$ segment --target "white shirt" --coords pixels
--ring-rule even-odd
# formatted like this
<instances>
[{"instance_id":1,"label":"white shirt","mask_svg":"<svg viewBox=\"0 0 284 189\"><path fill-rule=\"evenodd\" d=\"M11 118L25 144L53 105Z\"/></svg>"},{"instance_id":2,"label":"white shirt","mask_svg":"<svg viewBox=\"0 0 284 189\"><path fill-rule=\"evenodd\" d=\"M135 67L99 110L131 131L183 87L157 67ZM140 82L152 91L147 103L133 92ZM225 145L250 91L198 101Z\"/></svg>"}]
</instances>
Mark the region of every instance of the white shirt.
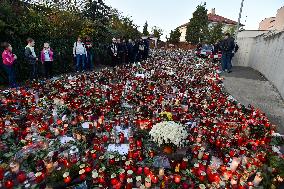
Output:
<instances>
[{"instance_id":1,"label":"white shirt","mask_svg":"<svg viewBox=\"0 0 284 189\"><path fill-rule=\"evenodd\" d=\"M76 55L86 55L87 53L84 43L80 42L75 42L74 45L73 50L73 54Z\"/></svg>"},{"instance_id":2,"label":"white shirt","mask_svg":"<svg viewBox=\"0 0 284 189\"><path fill-rule=\"evenodd\" d=\"M44 50L44 55L45 59L43 60L47 61L51 61L49 53L49 50Z\"/></svg>"}]
</instances>

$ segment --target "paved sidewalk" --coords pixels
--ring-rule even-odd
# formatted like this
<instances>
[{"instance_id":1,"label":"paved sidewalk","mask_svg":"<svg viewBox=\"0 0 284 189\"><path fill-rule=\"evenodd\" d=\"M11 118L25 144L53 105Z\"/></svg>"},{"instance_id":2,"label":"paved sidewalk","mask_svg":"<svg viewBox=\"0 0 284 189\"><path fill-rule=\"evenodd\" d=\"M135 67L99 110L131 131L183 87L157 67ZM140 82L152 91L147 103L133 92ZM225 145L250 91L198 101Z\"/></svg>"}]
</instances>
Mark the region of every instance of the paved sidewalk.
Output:
<instances>
[{"instance_id":1,"label":"paved sidewalk","mask_svg":"<svg viewBox=\"0 0 284 189\"><path fill-rule=\"evenodd\" d=\"M225 78L224 83L225 87L230 94L235 98L245 105L249 105L250 104L260 109L265 112L268 117L273 124L277 125L278 131L282 134L284 134L284 102L277 90L268 80L257 71L251 68L245 67L235 67L231 70L234 72L230 73L224 73L221 75Z\"/></svg>"}]
</instances>

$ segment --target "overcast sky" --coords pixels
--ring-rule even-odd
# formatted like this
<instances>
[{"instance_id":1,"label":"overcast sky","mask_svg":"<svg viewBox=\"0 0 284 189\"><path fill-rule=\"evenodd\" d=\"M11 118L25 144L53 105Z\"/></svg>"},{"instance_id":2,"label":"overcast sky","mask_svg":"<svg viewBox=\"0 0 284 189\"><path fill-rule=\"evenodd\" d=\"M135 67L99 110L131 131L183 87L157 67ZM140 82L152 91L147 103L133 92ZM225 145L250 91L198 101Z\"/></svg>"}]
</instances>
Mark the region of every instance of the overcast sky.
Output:
<instances>
[{"instance_id":1,"label":"overcast sky","mask_svg":"<svg viewBox=\"0 0 284 189\"><path fill-rule=\"evenodd\" d=\"M150 26L157 26L164 30L164 34L163 38L169 34L170 30L174 29L179 26L183 24L188 22L197 6L205 0L199 0L105 0L106 3L124 13L124 15L132 16L132 18L137 25L141 26L140 31L146 20L147 20ZM258 29L259 22L265 18L275 16L277 11L280 7L284 6L284 0L245 0L241 22L246 25L245 29ZM240 8L241 0L207 0L207 9L209 10L215 8L218 15L237 21L239 13Z\"/></svg>"}]
</instances>

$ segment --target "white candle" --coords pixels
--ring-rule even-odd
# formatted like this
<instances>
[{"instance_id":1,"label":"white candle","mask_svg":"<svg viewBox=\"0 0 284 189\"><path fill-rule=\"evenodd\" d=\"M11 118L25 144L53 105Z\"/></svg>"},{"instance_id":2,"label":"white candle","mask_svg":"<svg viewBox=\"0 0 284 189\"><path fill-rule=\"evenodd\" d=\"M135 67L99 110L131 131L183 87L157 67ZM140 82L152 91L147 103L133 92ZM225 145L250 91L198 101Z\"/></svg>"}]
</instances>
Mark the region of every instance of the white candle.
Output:
<instances>
[{"instance_id":1,"label":"white candle","mask_svg":"<svg viewBox=\"0 0 284 189\"><path fill-rule=\"evenodd\" d=\"M230 181L231 185L236 185L237 183L237 177L235 176L231 179L231 183Z\"/></svg>"},{"instance_id":2,"label":"white candle","mask_svg":"<svg viewBox=\"0 0 284 189\"><path fill-rule=\"evenodd\" d=\"M204 154L204 150L206 150L202 147L199 151L198 155L198 159L202 159L202 158Z\"/></svg>"},{"instance_id":3,"label":"white candle","mask_svg":"<svg viewBox=\"0 0 284 189\"><path fill-rule=\"evenodd\" d=\"M162 179L164 175L164 168L160 168L159 171L159 179Z\"/></svg>"},{"instance_id":4,"label":"white candle","mask_svg":"<svg viewBox=\"0 0 284 189\"><path fill-rule=\"evenodd\" d=\"M263 179L260 172L257 172L255 177L253 181L254 186L258 186L262 180Z\"/></svg>"},{"instance_id":5,"label":"white candle","mask_svg":"<svg viewBox=\"0 0 284 189\"><path fill-rule=\"evenodd\" d=\"M236 171L237 168L240 162L240 159L238 158L233 158L232 162L230 167L233 172Z\"/></svg>"}]
</instances>

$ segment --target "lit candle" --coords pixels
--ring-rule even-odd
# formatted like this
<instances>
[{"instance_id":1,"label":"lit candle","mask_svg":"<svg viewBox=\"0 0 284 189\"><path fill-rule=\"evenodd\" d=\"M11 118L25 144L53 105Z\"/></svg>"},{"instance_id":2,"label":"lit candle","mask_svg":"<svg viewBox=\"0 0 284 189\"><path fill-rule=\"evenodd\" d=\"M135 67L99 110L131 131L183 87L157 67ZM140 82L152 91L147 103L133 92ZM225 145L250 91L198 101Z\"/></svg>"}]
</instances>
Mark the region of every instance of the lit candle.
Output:
<instances>
[{"instance_id":1,"label":"lit candle","mask_svg":"<svg viewBox=\"0 0 284 189\"><path fill-rule=\"evenodd\" d=\"M203 148L200 148L198 155L198 159L202 159L202 158L204 154L204 150L206 150L202 147Z\"/></svg>"},{"instance_id":2,"label":"lit candle","mask_svg":"<svg viewBox=\"0 0 284 189\"><path fill-rule=\"evenodd\" d=\"M117 181L116 175L114 172L111 176L111 182L112 186L114 186L118 184L118 179Z\"/></svg>"},{"instance_id":3,"label":"lit candle","mask_svg":"<svg viewBox=\"0 0 284 189\"><path fill-rule=\"evenodd\" d=\"M164 175L164 168L160 168L159 171L159 179L162 179Z\"/></svg>"},{"instance_id":4,"label":"lit candle","mask_svg":"<svg viewBox=\"0 0 284 189\"><path fill-rule=\"evenodd\" d=\"M233 159L230 167L233 172L235 172L240 162L240 158L236 158L234 157Z\"/></svg>"},{"instance_id":5,"label":"lit candle","mask_svg":"<svg viewBox=\"0 0 284 189\"><path fill-rule=\"evenodd\" d=\"M60 134L59 129L55 128L54 131L55 136L58 136Z\"/></svg>"},{"instance_id":6,"label":"lit candle","mask_svg":"<svg viewBox=\"0 0 284 189\"><path fill-rule=\"evenodd\" d=\"M180 168L182 169L186 169L188 165L188 159L187 158L183 158Z\"/></svg>"},{"instance_id":7,"label":"lit candle","mask_svg":"<svg viewBox=\"0 0 284 189\"><path fill-rule=\"evenodd\" d=\"M202 141L202 137L203 136L199 135L198 136L196 139L197 143L200 143Z\"/></svg>"},{"instance_id":8,"label":"lit candle","mask_svg":"<svg viewBox=\"0 0 284 189\"><path fill-rule=\"evenodd\" d=\"M181 176L179 175L175 175L174 180L175 183L178 184L181 182Z\"/></svg>"},{"instance_id":9,"label":"lit candle","mask_svg":"<svg viewBox=\"0 0 284 189\"><path fill-rule=\"evenodd\" d=\"M151 188L151 178L150 177L146 177L145 180L145 187L147 188Z\"/></svg>"},{"instance_id":10,"label":"lit candle","mask_svg":"<svg viewBox=\"0 0 284 189\"><path fill-rule=\"evenodd\" d=\"M136 179L136 187L139 188L140 187L142 183L141 184L142 179L141 176L137 176Z\"/></svg>"},{"instance_id":11,"label":"lit candle","mask_svg":"<svg viewBox=\"0 0 284 189\"><path fill-rule=\"evenodd\" d=\"M46 169L47 173L52 173L53 169L53 163L51 160L50 162L46 164Z\"/></svg>"},{"instance_id":12,"label":"lit candle","mask_svg":"<svg viewBox=\"0 0 284 189\"><path fill-rule=\"evenodd\" d=\"M231 176L231 169L229 168L226 169L228 170L224 172L223 176L225 181L229 180L229 179Z\"/></svg>"},{"instance_id":13,"label":"lit candle","mask_svg":"<svg viewBox=\"0 0 284 189\"><path fill-rule=\"evenodd\" d=\"M262 177L260 172L257 172L255 177L253 181L254 186L259 186L259 185L263 178Z\"/></svg>"},{"instance_id":14,"label":"lit candle","mask_svg":"<svg viewBox=\"0 0 284 189\"><path fill-rule=\"evenodd\" d=\"M236 185L238 181L238 180L237 176L233 176L230 182L232 186Z\"/></svg>"},{"instance_id":15,"label":"lit candle","mask_svg":"<svg viewBox=\"0 0 284 189\"><path fill-rule=\"evenodd\" d=\"M18 173L20 168L20 164L17 162L11 162L10 165L9 164L12 173Z\"/></svg>"},{"instance_id":16,"label":"lit candle","mask_svg":"<svg viewBox=\"0 0 284 189\"><path fill-rule=\"evenodd\" d=\"M128 178L127 180L126 189L132 189L133 185L133 181L132 178Z\"/></svg>"},{"instance_id":17,"label":"lit candle","mask_svg":"<svg viewBox=\"0 0 284 189\"><path fill-rule=\"evenodd\" d=\"M119 174L119 178L121 182L124 182L125 177L126 175L125 176L125 171L126 170L122 169Z\"/></svg>"}]
</instances>

